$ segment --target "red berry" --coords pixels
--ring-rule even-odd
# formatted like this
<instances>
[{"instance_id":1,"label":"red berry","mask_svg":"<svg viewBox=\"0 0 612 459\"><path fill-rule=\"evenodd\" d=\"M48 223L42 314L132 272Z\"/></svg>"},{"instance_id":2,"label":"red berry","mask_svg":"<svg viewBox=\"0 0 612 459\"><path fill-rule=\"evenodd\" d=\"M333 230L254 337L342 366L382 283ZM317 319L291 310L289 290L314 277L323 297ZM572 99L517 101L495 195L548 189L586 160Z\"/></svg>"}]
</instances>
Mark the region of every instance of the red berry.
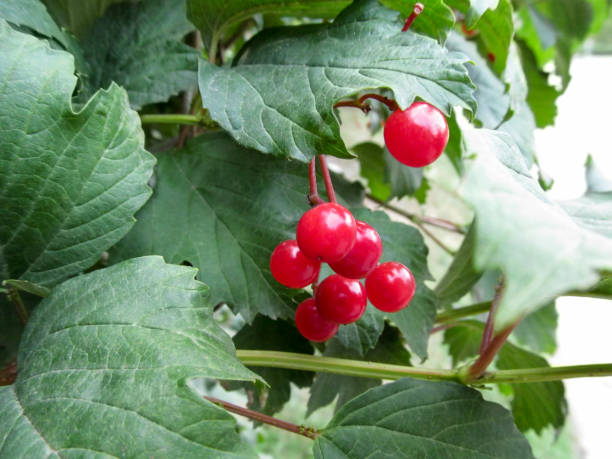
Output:
<instances>
[{"instance_id":1,"label":"red berry","mask_svg":"<svg viewBox=\"0 0 612 459\"><path fill-rule=\"evenodd\" d=\"M323 203L309 210L302 216L298 224L296 233L298 246L307 257L329 263L341 260L353 247L356 237L356 222L351 213L341 205L334 203Z\"/></svg>"},{"instance_id":2,"label":"red berry","mask_svg":"<svg viewBox=\"0 0 612 459\"><path fill-rule=\"evenodd\" d=\"M367 298L365 289L359 281L343 277L337 274L333 274L325 279L317 288L315 294L316 304L321 316L331 321L342 324L348 324L357 321L363 314L367 305Z\"/></svg>"},{"instance_id":3,"label":"red berry","mask_svg":"<svg viewBox=\"0 0 612 459\"><path fill-rule=\"evenodd\" d=\"M393 262L385 262L376 267L366 278L366 289L368 298L373 305L380 310L387 312L396 312L407 306L415 293L416 285L415 280L410 270L401 263Z\"/></svg>"},{"instance_id":4,"label":"red berry","mask_svg":"<svg viewBox=\"0 0 612 459\"><path fill-rule=\"evenodd\" d=\"M357 229L356 240L355 244L348 254L341 260L335 263L330 263L330 267L337 273L345 277L353 279L357 279L365 277L376 265L382 253L382 242L379 235L376 230L366 223L361 221L356 221Z\"/></svg>"},{"instance_id":5,"label":"red berry","mask_svg":"<svg viewBox=\"0 0 612 459\"><path fill-rule=\"evenodd\" d=\"M446 117L436 108L425 102L415 102L405 110L395 110L388 119L384 129L384 137L387 148L392 155L400 162L411 167L422 167L432 163L441 155L448 141L449 133Z\"/></svg>"},{"instance_id":6,"label":"red berry","mask_svg":"<svg viewBox=\"0 0 612 459\"><path fill-rule=\"evenodd\" d=\"M300 303L295 314L295 319L296 325L300 333L306 338L311 341L318 342L322 342L328 340L334 336L338 329L338 324L324 319L320 314L316 306L314 298L310 298Z\"/></svg>"},{"instance_id":7,"label":"red berry","mask_svg":"<svg viewBox=\"0 0 612 459\"><path fill-rule=\"evenodd\" d=\"M272 274L277 281L283 285L292 288L302 288L312 283L318 278L320 267L320 261L309 259L301 252L295 240L286 240L278 245L273 252L270 258L270 267Z\"/></svg>"}]
</instances>

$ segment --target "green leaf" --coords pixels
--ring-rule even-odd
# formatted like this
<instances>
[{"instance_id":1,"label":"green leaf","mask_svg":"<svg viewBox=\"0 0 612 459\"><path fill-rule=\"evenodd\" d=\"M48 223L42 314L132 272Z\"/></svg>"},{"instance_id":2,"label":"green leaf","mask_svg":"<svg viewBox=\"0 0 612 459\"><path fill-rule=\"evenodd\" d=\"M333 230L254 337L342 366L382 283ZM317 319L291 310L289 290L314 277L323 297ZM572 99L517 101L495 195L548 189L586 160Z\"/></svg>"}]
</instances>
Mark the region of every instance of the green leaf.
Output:
<instances>
[{"instance_id":1,"label":"green leaf","mask_svg":"<svg viewBox=\"0 0 612 459\"><path fill-rule=\"evenodd\" d=\"M391 88L400 107L407 108L418 95L447 113L454 104L474 110L473 88L464 66L465 58L448 52L432 39L412 32L400 32L402 23L397 13L380 6L377 0L357 0L340 14L332 24L266 29L247 43L232 67L218 67L200 58L199 85L205 107L210 111L211 117L243 145L265 152L307 161L319 152L347 158L349 154L341 138L333 104L340 99L353 96L360 91L376 88Z\"/></svg>"},{"instance_id":2,"label":"green leaf","mask_svg":"<svg viewBox=\"0 0 612 459\"><path fill-rule=\"evenodd\" d=\"M598 219L599 207L582 202L579 220L561 206L550 200L531 176L517 148L508 136L483 129L463 131L467 152L476 155L462 187L464 199L473 206L476 213L476 244L474 258L476 268L480 270L500 268L505 276L504 289L495 318L495 331L499 332L531 312L543 306L560 294L575 289L587 289L599 281L599 270L612 268L612 240L591 230L592 225L587 223L587 218Z\"/></svg>"},{"instance_id":3,"label":"green leaf","mask_svg":"<svg viewBox=\"0 0 612 459\"><path fill-rule=\"evenodd\" d=\"M538 353L546 353L552 355L555 351L557 346L556 335L558 317L554 302L526 316L519 324L513 332L513 337L521 344Z\"/></svg>"},{"instance_id":4,"label":"green leaf","mask_svg":"<svg viewBox=\"0 0 612 459\"><path fill-rule=\"evenodd\" d=\"M308 404L308 415L317 409L333 402L337 398L335 412L348 401L363 392L382 383L381 379L344 376L325 373L317 373L315 381L311 388ZM369 350L364 356L359 355L354 348L345 347L336 337L330 341L323 355L330 357L346 358L401 365L410 365L410 354L404 346L398 329L386 324L383 331L374 348Z\"/></svg>"},{"instance_id":5,"label":"green leaf","mask_svg":"<svg viewBox=\"0 0 612 459\"><path fill-rule=\"evenodd\" d=\"M438 302L438 308L448 306L457 301L467 294L481 277L483 272L474 269L473 256L474 248L476 243L475 230L475 226L473 223L444 275L437 284L434 291Z\"/></svg>"},{"instance_id":6,"label":"green leaf","mask_svg":"<svg viewBox=\"0 0 612 459\"><path fill-rule=\"evenodd\" d=\"M407 166L399 162L391 155L389 151L385 147L383 154L383 158L385 163L387 176L391 186L391 197L396 197L400 198L408 195L410 196L415 195L417 191L421 188L423 181L423 168L415 168Z\"/></svg>"},{"instance_id":7,"label":"green leaf","mask_svg":"<svg viewBox=\"0 0 612 459\"><path fill-rule=\"evenodd\" d=\"M178 457L197 457L246 455L249 451L236 434L235 420L228 413L198 397L189 387L192 379L205 377L227 379L253 380L257 378L236 359L231 340L214 322L210 304L206 301L207 287L193 279L196 271L192 268L168 265L159 257L147 257L133 260L69 280L59 286L37 307L28 324L19 351L17 380L13 386L0 387L0 442L3 446L3 453L10 457L34 457L84 455L125 457L167 455Z\"/></svg>"},{"instance_id":8,"label":"green leaf","mask_svg":"<svg viewBox=\"0 0 612 459\"><path fill-rule=\"evenodd\" d=\"M452 360L454 368L460 364L469 360L478 355L484 329L484 323L474 320L464 320L459 322L454 326L444 331L444 343L448 346L448 350Z\"/></svg>"},{"instance_id":9,"label":"green leaf","mask_svg":"<svg viewBox=\"0 0 612 459\"><path fill-rule=\"evenodd\" d=\"M2 286L9 286L14 288L37 296L42 298L46 297L50 293L50 289L41 285L30 282L29 281L13 279L7 279L2 282Z\"/></svg>"},{"instance_id":10,"label":"green leaf","mask_svg":"<svg viewBox=\"0 0 612 459\"><path fill-rule=\"evenodd\" d=\"M151 192L147 185L155 159L143 149L144 139L137 113L129 108L125 92L114 84L107 90L99 91L78 113L72 110L69 101L75 85L73 59L68 53L49 49L47 43L11 29L5 21L0 21L0 83L3 89L0 95L0 117L3 121L0 130L0 207L4 210L0 224L0 279L19 278L50 286L91 266L102 253L126 234L134 222L133 214L144 204Z\"/></svg>"},{"instance_id":11,"label":"green leaf","mask_svg":"<svg viewBox=\"0 0 612 459\"><path fill-rule=\"evenodd\" d=\"M271 415L281 410L286 402L290 399L291 391L290 382L299 387L311 386L314 375L312 372L259 367L252 370L268 383L269 388L261 385L241 382L231 382L226 385L232 390L245 388L249 395L249 408ZM294 323L281 320L272 320L259 315L251 325L245 325L233 338L234 345L241 350L250 349L292 352L303 354L313 354L313 349L309 341L302 337L295 327Z\"/></svg>"},{"instance_id":12,"label":"green leaf","mask_svg":"<svg viewBox=\"0 0 612 459\"><path fill-rule=\"evenodd\" d=\"M81 36L88 31L96 19L102 16L108 7L117 3L130 2L134 2L139 0L89 0L85 1L81 0L44 0L49 10L62 26L66 28L78 36Z\"/></svg>"},{"instance_id":13,"label":"green leaf","mask_svg":"<svg viewBox=\"0 0 612 459\"><path fill-rule=\"evenodd\" d=\"M587 185L587 194L592 192L595 193L603 193L612 191L612 178L608 177L606 173L602 170L601 170L593 159L591 155L588 155L585 167L585 177Z\"/></svg>"},{"instance_id":14,"label":"green leaf","mask_svg":"<svg viewBox=\"0 0 612 459\"><path fill-rule=\"evenodd\" d=\"M524 432L531 429L538 433L549 426L559 429L564 425L567 412L567 404L564 397L564 384L558 380L553 382L511 384L514 394L512 402L512 410L517 427ZM545 359L537 355L519 348L507 342L501 349L497 363L497 367L501 370L550 367Z\"/></svg>"},{"instance_id":15,"label":"green leaf","mask_svg":"<svg viewBox=\"0 0 612 459\"><path fill-rule=\"evenodd\" d=\"M423 282L432 279L427 266L427 248L420 233L416 228L400 223L391 221L387 214L381 211L373 212L366 209L354 209L353 213L356 219L364 221L372 226L378 231L383 243L383 254L380 262L391 261L401 262L413 272L417 285L416 293L408 306L397 313L387 314L388 318L398 326L411 350L422 359L426 358L429 335L435 321L435 297L433 293Z\"/></svg>"},{"instance_id":16,"label":"green leaf","mask_svg":"<svg viewBox=\"0 0 612 459\"><path fill-rule=\"evenodd\" d=\"M315 440L314 451L316 458L408 457L445 457L473 459L488 458L533 458L528 442L515 428L510 413L497 404L484 401L477 391L454 383L421 381L407 378L372 389L344 405L327 426Z\"/></svg>"},{"instance_id":17,"label":"green leaf","mask_svg":"<svg viewBox=\"0 0 612 459\"><path fill-rule=\"evenodd\" d=\"M612 191L606 192L590 192L579 198L572 200L564 201L560 203L563 209L573 218L575 222L585 228L598 233L612 240Z\"/></svg>"},{"instance_id":18,"label":"green leaf","mask_svg":"<svg viewBox=\"0 0 612 459\"><path fill-rule=\"evenodd\" d=\"M55 39L67 49L71 46L70 40L66 33L59 28L47 10L44 4L39 0L3 0L0 4L0 17L15 25L27 27L39 34L46 37Z\"/></svg>"},{"instance_id":19,"label":"green leaf","mask_svg":"<svg viewBox=\"0 0 612 459\"><path fill-rule=\"evenodd\" d=\"M150 103L163 102L180 91L195 88L197 84L197 50L181 42L181 39L194 28L186 19L185 0L169 2L162 0L149 0L139 3L111 6L84 36L83 45L85 57L90 65L91 70L85 81L86 87L83 95L88 96L99 88L106 87L113 81L125 88L132 106L138 108Z\"/></svg>"},{"instance_id":20,"label":"green leaf","mask_svg":"<svg viewBox=\"0 0 612 459\"><path fill-rule=\"evenodd\" d=\"M334 339L339 341L345 348L355 352L356 355L361 357L370 349L375 347L384 328L384 315L374 308L370 304L363 315L357 322L346 325L341 325Z\"/></svg>"},{"instance_id":21,"label":"green leaf","mask_svg":"<svg viewBox=\"0 0 612 459\"><path fill-rule=\"evenodd\" d=\"M201 135L188 144L183 150L160 156L156 176L156 186L154 196L138 215L138 222L133 229L118 245L111 255L111 260L151 254L163 255L167 261L177 264L188 261L202 272L202 280L212 287L212 303L228 303L250 323L258 313L274 318L293 318L295 306L293 291L282 286L272 277L269 268L269 257L276 246L283 240L295 238L295 228L302 214L308 210L308 168L305 164L286 161L243 148L222 132ZM344 204L359 205L363 198L361 186L335 179L337 191Z\"/></svg>"}]
</instances>

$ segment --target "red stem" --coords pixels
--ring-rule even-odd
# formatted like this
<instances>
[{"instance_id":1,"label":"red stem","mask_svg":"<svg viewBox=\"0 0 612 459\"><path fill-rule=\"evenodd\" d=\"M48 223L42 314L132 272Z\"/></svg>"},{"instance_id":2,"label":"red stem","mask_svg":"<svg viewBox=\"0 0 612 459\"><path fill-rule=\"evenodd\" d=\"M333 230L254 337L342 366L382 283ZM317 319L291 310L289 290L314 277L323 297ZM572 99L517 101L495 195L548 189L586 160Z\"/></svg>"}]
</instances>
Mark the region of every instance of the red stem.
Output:
<instances>
[{"instance_id":1,"label":"red stem","mask_svg":"<svg viewBox=\"0 0 612 459\"><path fill-rule=\"evenodd\" d=\"M393 100L383 96L377 94L371 93L367 93L369 94L365 94L358 99L359 104L363 105L366 100L371 98L377 100L382 103L386 105L392 112L398 109L398 104Z\"/></svg>"},{"instance_id":2,"label":"red stem","mask_svg":"<svg viewBox=\"0 0 612 459\"><path fill-rule=\"evenodd\" d=\"M16 379L17 375L17 369L16 362L17 361L13 360L4 368L0 370L0 386L9 385L13 384Z\"/></svg>"},{"instance_id":3,"label":"red stem","mask_svg":"<svg viewBox=\"0 0 612 459\"><path fill-rule=\"evenodd\" d=\"M313 158L309 164L309 176L310 192L308 198L310 202L313 206L320 204L324 202L318 194L316 175L316 167L315 158Z\"/></svg>"},{"instance_id":4,"label":"red stem","mask_svg":"<svg viewBox=\"0 0 612 459\"><path fill-rule=\"evenodd\" d=\"M469 369L468 372L466 383L468 383L477 379L484 374L486 370L493 360L511 333L520 321L518 321L500 333L491 340L484 351Z\"/></svg>"},{"instance_id":5,"label":"red stem","mask_svg":"<svg viewBox=\"0 0 612 459\"><path fill-rule=\"evenodd\" d=\"M275 427L301 435L314 440L319 434L317 430L311 427L307 427L302 425L297 425L271 417L267 415L251 410L247 409L213 397L205 396L204 398L213 403L222 407L228 411Z\"/></svg>"},{"instance_id":6,"label":"red stem","mask_svg":"<svg viewBox=\"0 0 612 459\"><path fill-rule=\"evenodd\" d=\"M324 181L326 189L329 202L333 203L337 203L333 185L330 174L328 169L326 160L324 155L319 155L319 160Z\"/></svg>"},{"instance_id":7,"label":"red stem","mask_svg":"<svg viewBox=\"0 0 612 459\"><path fill-rule=\"evenodd\" d=\"M358 108L364 112L366 115L371 109L370 105L364 104L360 104L359 102L355 101L340 101L340 102L335 103L334 108L343 107L351 107Z\"/></svg>"},{"instance_id":8,"label":"red stem","mask_svg":"<svg viewBox=\"0 0 612 459\"><path fill-rule=\"evenodd\" d=\"M419 15L423 12L424 8L423 4L417 2L414 7L413 11L410 15L406 20L402 29L402 32L406 32L411 26L414 21L417 17Z\"/></svg>"},{"instance_id":9,"label":"red stem","mask_svg":"<svg viewBox=\"0 0 612 459\"><path fill-rule=\"evenodd\" d=\"M492 340L494 328L494 317L496 313L501 296L501 292L503 284L503 280L500 280L499 284L495 287L495 294L488 315L479 352L482 354Z\"/></svg>"}]
</instances>

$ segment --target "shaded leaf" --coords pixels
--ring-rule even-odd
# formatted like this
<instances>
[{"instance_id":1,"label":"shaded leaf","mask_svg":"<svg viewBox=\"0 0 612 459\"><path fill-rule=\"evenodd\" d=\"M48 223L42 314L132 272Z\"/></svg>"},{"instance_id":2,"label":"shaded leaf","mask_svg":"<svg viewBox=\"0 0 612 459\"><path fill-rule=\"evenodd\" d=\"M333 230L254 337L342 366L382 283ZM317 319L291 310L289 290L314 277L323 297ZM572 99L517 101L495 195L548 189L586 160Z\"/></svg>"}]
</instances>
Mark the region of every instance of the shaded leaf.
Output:
<instances>
[{"instance_id":1,"label":"shaded leaf","mask_svg":"<svg viewBox=\"0 0 612 459\"><path fill-rule=\"evenodd\" d=\"M134 222L133 214L144 204L151 192L147 185L155 159L143 149L144 139L137 113L129 108L125 92L116 85L98 93L78 112L74 112L69 102L75 84L73 60L68 53L51 50L47 43L11 29L4 21L0 21L0 83L4 88L0 95L0 189L0 206L3 210L3 217L0 221L0 278L26 279L49 287L91 266L102 253L126 234Z\"/></svg>"},{"instance_id":2,"label":"shaded leaf","mask_svg":"<svg viewBox=\"0 0 612 459\"><path fill-rule=\"evenodd\" d=\"M193 279L196 271L192 268L168 265L159 257L147 257L129 261L70 280L57 287L36 309L29 322L20 347L18 362L18 377L13 386L0 387L0 438L4 454L10 457L39 457L71 455L148 456L161 454L182 457L225 456L247 455L249 449L237 436L235 421L228 413L196 396L189 387L191 379L204 377L230 379L253 380L257 377L241 365L235 356L231 340L213 321L210 304L206 301L207 287Z\"/></svg>"},{"instance_id":3,"label":"shaded leaf","mask_svg":"<svg viewBox=\"0 0 612 459\"><path fill-rule=\"evenodd\" d=\"M355 352L356 355L362 356L370 349L376 346L384 327L384 315L369 304L364 314L357 322L346 325L341 325L334 339L339 341L345 348Z\"/></svg>"},{"instance_id":4,"label":"shaded leaf","mask_svg":"<svg viewBox=\"0 0 612 459\"><path fill-rule=\"evenodd\" d=\"M258 313L274 318L293 318L295 305L293 291L280 285L272 276L269 269L269 257L276 246L283 240L295 238L295 228L302 214L308 210L308 168L305 164L286 161L243 148L222 132L200 135L182 150L159 157L155 192L151 200L138 215L138 222L130 233L120 242L111 255L111 259L122 259L151 254L163 255L168 262L179 263L188 261L202 272L202 280L212 287L212 303L228 303L250 323ZM335 179L337 191L344 204L359 205L363 197L361 186Z\"/></svg>"},{"instance_id":5,"label":"shaded leaf","mask_svg":"<svg viewBox=\"0 0 612 459\"><path fill-rule=\"evenodd\" d=\"M557 346L556 335L558 321L558 317L554 302L526 316L519 324L513 332L513 337L522 345L538 353L546 353L552 355L555 351Z\"/></svg>"},{"instance_id":6,"label":"shaded leaf","mask_svg":"<svg viewBox=\"0 0 612 459\"><path fill-rule=\"evenodd\" d=\"M364 142L352 147L351 150L357 157L360 163L360 175L366 179L371 194L377 199L381 201L387 201L391 196L391 188L386 178L385 163L383 157L384 148L377 144L372 142Z\"/></svg>"},{"instance_id":7,"label":"shaded leaf","mask_svg":"<svg viewBox=\"0 0 612 459\"><path fill-rule=\"evenodd\" d=\"M82 36L86 32L87 32L96 19L102 16L108 7L116 3L135 2L140 0L89 0L85 1L81 0L43 0L51 13L61 25L78 36Z\"/></svg>"},{"instance_id":8,"label":"shaded leaf","mask_svg":"<svg viewBox=\"0 0 612 459\"><path fill-rule=\"evenodd\" d=\"M352 96L362 90L385 87L392 89L399 106L406 109L418 95L447 113L454 104L473 109L472 87L463 64L466 58L448 52L432 39L412 32L401 33L401 21L396 12L384 8L375 0L357 0L340 14L332 24L267 29L249 41L231 67L218 67L200 58L199 85L203 100L212 117L240 143L263 152L292 157L305 162L319 152L344 157L350 156L339 134L339 127L332 106L339 99Z\"/></svg>"},{"instance_id":9,"label":"shaded leaf","mask_svg":"<svg viewBox=\"0 0 612 459\"><path fill-rule=\"evenodd\" d=\"M453 383L421 381L406 378L373 389L352 400L341 408L315 441L314 450L315 458L359 458L371 456L402 457L445 457L473 459L488 458L533 458L528 442L515 427L510 413L497 404L484 401L478 391Z\"/></svg>"},{"instance_id":10,"label":"shaded leaf","mask_svg":"<svg viewBox=\"0 0 612 459\"><path fill-rule=\"evenodd\" d=\"M117 5L110 7L85 35L83 42L84 55L91 67L90 73L85 80L86 88L83 95L88 96L100 88L106 87L113 81L126 88L132 107L139 108L147 104L166 101L170 96L197 86L197 50L185 44L180 40L194 28L186 19L185 0L168 2L163 0L148 0L143 2Z\"/></svg>"}]
</instances>

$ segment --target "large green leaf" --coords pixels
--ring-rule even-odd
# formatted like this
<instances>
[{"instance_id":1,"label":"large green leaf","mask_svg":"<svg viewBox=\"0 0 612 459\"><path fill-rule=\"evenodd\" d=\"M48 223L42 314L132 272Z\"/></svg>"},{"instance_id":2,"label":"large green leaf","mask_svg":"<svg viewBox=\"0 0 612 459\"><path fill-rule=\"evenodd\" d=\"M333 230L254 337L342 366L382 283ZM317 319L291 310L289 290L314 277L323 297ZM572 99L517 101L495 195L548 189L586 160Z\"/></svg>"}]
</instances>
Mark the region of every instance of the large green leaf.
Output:
<instances>
[{"instance_id":1,"label":"large green leaf","mask_svg":"<svg viewBox=\"0 0 612 459\"><path fill-rule=\"evenodd\" d=\"M602 218L598 207L588 202L582 202L579 218L574 217L575 213L569 213L561 206L550 200L530 174L518 150L508 136L483 129L473 129L463 131L467 154L477 154L463 184L463 195L476 211L476 244L474 258L476 269L501 269L505 277L504 288L495 318L495 331L499 332L534 310L545 305L557 296L572 289L587 289L599 281L599 271L612 268L612 240L593 230L586 220Z\"/></svg>"},{"instance_id":2,"label":"large green leaf","mask_svg":"<svg viewBox=\"0 0 612 459\"><path fill-rule=\"evenodd\" d=\"M202 279L211 286L213 303L226 302L233 306L250 323L258 312L271 317L293 318L295 305L291 291L274 280L269 269L269 256L280 241L295 238L295 229L301 215L308 210L308 167L302 163L290 162L243 148L222 132L201 135L188 144L184 150L159 157L155 192L151 200L138 215L138 223L112 254L122 259L149 254L163 255L168 262L181 263L187 260L207 276ZM340 197L345 197L354 205L359 205L362 198L362 188L337 179L336 184Z\"/></svg>"},{"instance_id":3,"label":"large green leaf","mask_svg":"<svg viewBox=\"0 0 612 459\"><path fill-rule=\"evenodd\" d=\"M130 104L136 108L152 103L163 102L180 91L195 88L197 84L197 51L180 41L193 27L186 19L185 0L168 2L164 0L148 0L135 4L117 5L110 7L84 36L83 42L84 54L91 68L90 73L85 80L86 86L85 97L100 88L106 87L113 81L124 87L128 93Z\"/></svg>"},{"instance_id":4,"label":"large green leaf","mask_svg":"<svg viewBox=\"0 0 612 459\"><path fill-rule=\"evenodd\" d=\"M225 385L231 389L246 389L248 396L249 408L269 414L273 414L281 410L286 402L290 400L291 392L290 382L298 387L305 387L312 384L314 373L305 371L259 367L252 370L258 374L266 381L269 387L263 387L263 385L244 382L231 382ZM292 352L302 354L313 354L313 349L310 343L299 333L294 324L283 320L273 320L259 315L251 325L245 325L233 338L234 345L241 350L247 349Z\"/></svg>"},{"instance_id":5,"label":"large green leaf","mask_svg":"<svg viewBox=\"0 0 612 459\"><path fill-rule=\"evenodd\" d=\"M315 458L412 457L450 457L460 459L506 458L511 459L533 457L528 443L515 427L510 413L497 404L484 401L477 391L454 383L421 381L406 378L368 391L343 406L317 438L314 445Z\"/></svg>"},{"instance_id":6,"label":"large green leaf","mask_svg":"<svg viewBox=\"0 0 612 459\"><path fill-rule=\"evenodd\" d=\"M391 88L400 107L406 108L418 95L447 113L454 104L474 109L473 88L463 64L467 58L447 51L434 40L410 31L404 33L400 31L402 23L397 13L381 6L377 0L357 0L340 14L332 24L311 25L263 30L246 45L232 67L218 67L200 58L199 85L204 105L210 112L211 116L240 143L266 153L291 157L304 161L321 152L347 158L349 154L339 134L339 126L332 107L336 101L366 89Z\"/></svg>"},{"instance_id":7,"label":"large green leaf","mask_svg":"<svg viewBox=\"0 0 612 459\"><path fill-rule=\"evenodd\" d=\"M374 308L370 304L363 315L357 322L346 325L341 325L334 339L340 342L344 347L353 351L355 355L362 357L370 349L376 346L384 327L384 315Z\"/></svg>"},{"instance_id":8,"label":"large green leaf","mask_svg":"<svg viewBox=\"0 0 612 459\"><path fill-rule=\"evenodd\" d=\"M92 456L147 457L160 455L178 457L216 457L241 455L249 452L236 433L234 420L228 413L198 397L189 387L191 379L204 377L226 379L253 380L257 377L236 360L231 339L214 323L206 286L194 280L195 268L167 265L159 256L128 260L121 264L69 280L59 286L37 307L28 324L21 343L18 360L18 377L14 385L0 388L0 442L4 456L15 458Z\"/></svg>"},{"instance_id":9,"label":"large green leaf","mask_svg":"<svg viewBox=\"0 0 612 459\"><path fill-rule=\"evenodd\" d=\"M0 278L22 278L46 285L52 285L91 266L102 253L126 234L134 221L133 214L144 204L151 192L147 185L155 159L143 149L144 139L137 113L129 108L125 92L116 85L97 93L78 113L71 110L70 99L75 84L73 60L68 53L51 50L47 43L11 29L6 22L0 21L0 153L0 208L4 209L0 223Z\"/></svg>"},{"instance_id":10,"label":"large green leaf","mask_svg":"<svg viewBox=\"0 0 612 459\"><path fill-rule=\"evenodd\" d=\"M328 405L337 399L335 407L336 411L347 402L365 391L382 383L381 379L345 376L326 373L317 373L315 381L311 388L308 404L308 415L320 407ZM355 348L345 346L335 338L329 342L324 352L324 356L354 359L408 366L410 365L410 354L404 346L399 330L387 324L374 347L363 356L356 352Z\"/></svg>"},{"instance_id":11,"label":"large green leaf","mask_svg":"<svg viewBox=\"0 0 612 459\"><path fill-rule=\"evenodd\" d=\"M391 261L401 262L413 272L417 285L416 293L408 306L397 313L387 314L387 317L399 327L411 350L422 359L426 358L429 335L435 321L435 294L423 283L431 278L427 264L427 256L428 250L419 231L415 228L401 223L391 221L387 214L381 211L373 212L366 209L357 209L352 211L356 219L364 221L374 227L380 234L383 244L383 253L380 262Z\"/></svg>"}]
</instances>

